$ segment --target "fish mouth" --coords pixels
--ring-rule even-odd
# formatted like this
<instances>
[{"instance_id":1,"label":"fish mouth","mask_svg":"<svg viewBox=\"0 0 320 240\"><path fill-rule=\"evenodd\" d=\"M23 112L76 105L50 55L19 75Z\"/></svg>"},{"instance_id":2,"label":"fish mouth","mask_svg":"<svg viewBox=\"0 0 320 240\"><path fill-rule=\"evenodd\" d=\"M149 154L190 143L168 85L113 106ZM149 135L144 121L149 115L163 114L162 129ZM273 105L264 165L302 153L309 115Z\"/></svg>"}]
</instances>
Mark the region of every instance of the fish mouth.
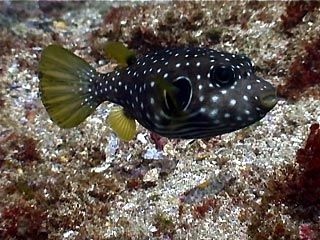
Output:
<instances>
[{"instance_id":1,"label":"fish mouth","mask_svg":"<svg viewBox=\"0 0 320 240\"><path fill-rule=\"evenodd\" d=\"M263 93L258 97L260 107L265 108L263 109L269 110L273 108L277 103L278 100L277 95L275 90L271 90Z\"/></svg>"}]
</instances>

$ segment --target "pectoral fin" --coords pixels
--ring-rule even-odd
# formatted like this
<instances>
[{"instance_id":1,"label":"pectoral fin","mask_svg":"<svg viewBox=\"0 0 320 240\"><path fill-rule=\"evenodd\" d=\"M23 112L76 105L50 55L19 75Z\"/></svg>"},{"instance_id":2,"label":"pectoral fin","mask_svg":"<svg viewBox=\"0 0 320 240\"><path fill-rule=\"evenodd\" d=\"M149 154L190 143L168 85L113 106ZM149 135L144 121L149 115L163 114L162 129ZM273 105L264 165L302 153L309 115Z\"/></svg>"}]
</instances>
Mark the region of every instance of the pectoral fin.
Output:
<instances>
[{"instance_id":1,"label":"pectoral fin","mask_svg":"<svg viewBox=\"0 0 320 240\"><path fill-rule=\"evenodd\" d=\"M168 81L164 79L158 79L157 78L156 83L160 91L164 92L163 93L165 105L168 111L169 112L176 113L180 113L187 110L191 102L192 97L193 93L192 86L190 79L182 76L175 79L171 82Z\"/></svg>"}]
</instances>

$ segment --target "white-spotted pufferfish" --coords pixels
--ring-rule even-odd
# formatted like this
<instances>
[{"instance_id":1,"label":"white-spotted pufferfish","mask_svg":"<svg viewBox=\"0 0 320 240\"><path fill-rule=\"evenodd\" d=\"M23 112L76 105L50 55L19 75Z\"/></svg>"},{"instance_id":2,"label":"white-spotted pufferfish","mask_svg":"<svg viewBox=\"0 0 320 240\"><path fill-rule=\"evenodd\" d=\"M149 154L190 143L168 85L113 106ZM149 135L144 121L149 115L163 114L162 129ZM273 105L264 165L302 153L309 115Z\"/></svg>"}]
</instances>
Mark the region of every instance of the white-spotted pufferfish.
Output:
<instances>
[{"instance_id":1,"label":"white-spotted pufferfish","mask_svg":"<svg viewBox=\"0 0 320 240\"><path fill-rule=\"evenodd\" d=\"M84 60L58 45L50 45L44 49L41 56L39 74L41 99L51 119L62 128L72 128L84 121L102 102L108 101L121 105L121 109L112 110L108 117L109 125L122 140L130 140L134 138L136 133L136 120L147 129L160 135L170 138L194 139L211 137L241 129L263 118L277 103L276 90L271 84L256 76L251 60L245 56L203 48L174 48L153 52L141 57L136 58L132 52L119 43L111 42L106 45L107 54L117 60L124 67L107 74L99 73Z\"/></svg>"}]
</instances>

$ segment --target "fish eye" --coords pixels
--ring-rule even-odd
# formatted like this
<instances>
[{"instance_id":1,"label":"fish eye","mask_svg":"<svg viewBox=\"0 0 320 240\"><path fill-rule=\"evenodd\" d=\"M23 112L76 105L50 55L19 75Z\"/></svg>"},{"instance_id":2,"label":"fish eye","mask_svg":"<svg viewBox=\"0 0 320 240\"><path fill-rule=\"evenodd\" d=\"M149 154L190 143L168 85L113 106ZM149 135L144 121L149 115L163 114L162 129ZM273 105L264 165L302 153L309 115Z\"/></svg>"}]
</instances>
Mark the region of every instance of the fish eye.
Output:
<instances>
[{"instance_id":1,"label":"fish eye","mask_svg":"<svg viewBox=\"0 0 320 240\"><path fill-rule=\"evenodd\" d=\"M218 66L212 69L212 71L210 75L211 81L219 86L224 86L231 85L235 80L235 74L233 69L229 66L228 66L220 65L222 66Z\"/></svg>"}]
</instances>

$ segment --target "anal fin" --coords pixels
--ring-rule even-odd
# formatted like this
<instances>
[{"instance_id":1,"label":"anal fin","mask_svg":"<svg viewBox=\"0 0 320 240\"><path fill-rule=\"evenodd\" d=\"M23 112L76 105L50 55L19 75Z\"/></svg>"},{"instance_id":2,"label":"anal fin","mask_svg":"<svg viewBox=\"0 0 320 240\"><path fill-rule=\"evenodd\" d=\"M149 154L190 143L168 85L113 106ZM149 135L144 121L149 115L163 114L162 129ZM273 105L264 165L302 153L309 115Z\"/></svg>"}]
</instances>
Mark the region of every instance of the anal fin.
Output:
<instances>
[{"instance_id":1,"label":"anal fin","mask_svg":"<svg viewBox=\"0 0 320 240\"><path fill-rule=\"evenodd\" d=\"M108 117L108 120L110 128L117 134L119 138L125 141L129 141L133 139L135 137L136 133L136 124L135 119L132 119L125 115L124 109L115 109L110 112L110 113Z\"/></svg>"}]
</instances>

